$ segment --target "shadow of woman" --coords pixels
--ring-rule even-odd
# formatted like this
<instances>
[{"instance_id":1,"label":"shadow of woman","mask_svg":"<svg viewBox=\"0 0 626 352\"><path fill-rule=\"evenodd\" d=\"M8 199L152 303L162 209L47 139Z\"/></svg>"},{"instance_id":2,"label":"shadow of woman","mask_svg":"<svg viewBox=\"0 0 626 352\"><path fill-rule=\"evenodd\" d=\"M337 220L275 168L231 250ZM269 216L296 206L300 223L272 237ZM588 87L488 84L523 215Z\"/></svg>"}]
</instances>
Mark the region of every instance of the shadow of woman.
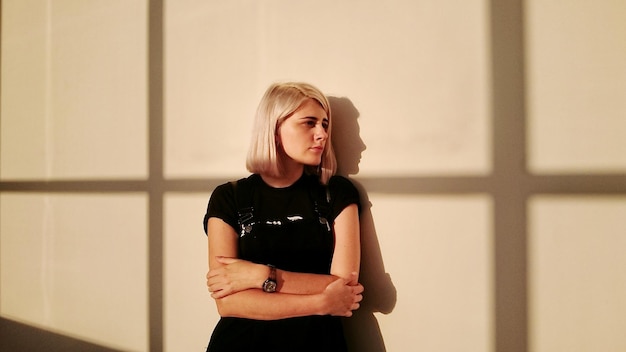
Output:
<instances>
[{"instance_id":1,"label":"shadow of woman","mask_svg":"<svg viewBox=\"0 0 626 352\"><path fill-rule=\"evenodd\" d=\"M385 270L371 210L372 205L365 189L358 181L350 179L360 192L362 208L360 216L361 234L361 259L360 281L365 287L364 297L359 310L355 311L352 317L344 320L344 327L349 350L361 352L384 352L386 349L379 325L374 313L379 312L387 315L394 309L396 302L396 290L389 275ZM359 113L350 100L344 97L329 97L333 119L333 145L338 163L338 174L348 177L358 174L361 154L366 148L359 134L360 129L357 121Z\"/></svg>"}]
</instances>

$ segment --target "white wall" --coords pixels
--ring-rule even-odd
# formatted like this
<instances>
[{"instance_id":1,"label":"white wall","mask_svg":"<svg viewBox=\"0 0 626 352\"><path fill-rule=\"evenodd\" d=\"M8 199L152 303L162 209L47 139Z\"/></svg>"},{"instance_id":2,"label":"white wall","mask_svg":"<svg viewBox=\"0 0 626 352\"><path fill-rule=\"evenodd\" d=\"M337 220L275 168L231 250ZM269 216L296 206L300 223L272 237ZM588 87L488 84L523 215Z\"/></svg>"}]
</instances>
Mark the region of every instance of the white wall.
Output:
<instances>
[{"instance_id":1,"label":"white wall","mask_svg":"<svg viewBox=\"0 0 626 352\"><path fill-rule=\"evenodd\" d=\"M363 192L363 268L367 292L364 308L347 324L351 346L360 351L433 351L496 351L501 335L496 304L497 239L508 234L495 232L499 201L508 197L522 204L519 216L526 224L527 249L516 249L528 260L525 269L516 279L528 291L513 293L527 299L526 317L509 317L514 322L527 323L529 351L617 351L626 348L623 334L626 261L622 255L626 200L624 186L613 181L626 171L626 46L620 45L626 35L626 5L618 1L526 1L524 8L525 85L526 109L526 167L502 187L492 184L494 150L507 138L492 138L494 120L511 117L493 116L491 4L483 0L310 1L196 0L165 1L163 12L163 101L149 101L148 62L155 53L149 49L148 1L98 0L80 1L2 0L0 183L0 317L122 351L202 350L218 317L205 287L206 241L200 224L211 189L216 183L246 175L244 162L253 111L267 85L278 80L310 81L332 97L340 171L354 179ZM584 174L596 185L609 176L612 186L589 191L589 186L568 183L561 193L558 178ZM149 107L163 105L162 134L150 132L160 115L149 115ZM154 155L162 155L164 182L148 168ZM162 266L162 277L149 277L155 266ZM149 136L161 136L163 144L148 144ZM526 181L519 198L517 179Z\"/></svg>"}]
</instances>

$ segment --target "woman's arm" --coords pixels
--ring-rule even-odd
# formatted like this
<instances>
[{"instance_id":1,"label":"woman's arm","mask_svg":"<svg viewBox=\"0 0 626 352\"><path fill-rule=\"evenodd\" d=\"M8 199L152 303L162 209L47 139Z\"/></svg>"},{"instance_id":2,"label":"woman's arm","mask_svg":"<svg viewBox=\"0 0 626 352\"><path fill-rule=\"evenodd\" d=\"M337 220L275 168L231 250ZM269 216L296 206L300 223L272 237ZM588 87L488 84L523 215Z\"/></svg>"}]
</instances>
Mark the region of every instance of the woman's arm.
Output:
<instances>
[{"instance_id":1,"label":"woman's arm","mask_svg":"<svg viewBox=\"0 0 626 352\"><path fill-rule=\"evenodd\" d=\"M358 214L358 208L355 203L344 209L334 221L335 245L333 259L331 266L331 275L326 275L291 272L277 269L278 292L294 294L310 294L321 293L332 282L339 278L352 279L351 284L356 285L358 281L358 274L360 262L360 234ZM212 298L221 298L233 293L252 288L260 288L269 275L269 267L236 258L237 235L231 227L222 222L221 226L216 229L227 234L224 239L217 238L220 242L216 244L209 243L209 256L214 262L209 265L211 269L207 275L207 285L212 293ZM214 248L213 252L224 253L213 256L211 247L215 247L219 244L227 245L222 251ZM355 278L354 273L358 273Z\"/></svg>"},{"instance_id":2,"label":"woman's arm","mask_svg":"<svg viewBox=\"0 0 626 352\"><path fill-rule=\"evenodd\" d=\"M269 275L269 266L254 263L237 258L237 242L238 236L234 229L219 218L210 218L207 225L208 233L209 271L207 275L207 285L214 299L221 298L231 294L249 289L260 288ZM322 275L303 273L293 273L278 269L277 272L278 292L293 294L313 294L323 292L326 287L338 278L330 275Z\"/></svg>"},{"instance_id":3,"label":"woman's arm","mask_svg":"<svg viewBox=\"0 0 626 352\"><path fill-rule=\"evenodd\" d=\"M356 204L352 204L344 208L334 221L335 245L333 259L331 265L331 274L339 277L346 278L350 277L353 273L357 273L357 277L353 277L354 281L353 284L358 284L358 274L360 267L360 256L361 252L360 239L360 225L359 221L358 208Z\"/></svg>"},{"instance_id":4,"label":"woman's arm","mask_svg":"<svg viewBox=\"0 0 626 352\"><path fill-rule=\"evenodd\" d=\"M259 289L262 284L245 278L246 271L241 269L246 267L266 269L246 261L233 259L227 260L230 264L224 262L220 257L234 258L237 254L237 235L233 229L221 219L211 217L208 221L209 245L209 260L210 274L236 264L237 269L231 270L236 274L244 274L242 280L234 280L240 286L251 285L253 289L247 288L222 296L221 293L227 285L217 284L216 288L213 293L220 315L251 318L256 319L276 319L308 315L328 315L350 316L353 309L358 309L361 298L362 286L349 283L356 282L356 273L344 279L334 279L329 281L319 280L318 283L324 283L324 287L313 294L290 294L282 292L266 293ZM286 281L287 287L291 286L296 287L295 282L306 283L302 279L311 277L332 278L332 276L307 274L288 273ZM309 282L309 286L305 285L303 290L312 290ZM261 276L264 282L267 277L266 273ZM227 277L223 275L216 275L218 279ZM285 281L284 272L280 279Z\"/></svg>"},{"instance_id":5,"label":"woman's arm","mask_svg":"<svg viewBox=\"0 0 626 352\"><path fill-rule=\"evenodd\" d=\"M248 261L230 257L217 257L216 260L223 266L210 270L207 274L207 285L214 298L221 298L233 293L254 288L261 288L265 280L269 277L270 271L269 266L255 263ZM276 268L277 292L293 294L313 294L320 293L332 282L340 277L329 275L291 272Z\"/></svg>"},{"instance_id":6,"label":"woman's arm","mask_svg":"<svg viewBox=\"0 0 626 352\"><path fill-rule=\"evenodd\" d=\"M347 285L349 280L343 279L337 279L325 288L324 292L317 294L305 295L278 293L267 293L257 289L251 289L235 293L215 300L220 316L227 317L237 317L261 320L271 320L314 315L328 315L350 317L353 311L359 308L362 298L361 294L363 290L362 286Z\"/></svg>"}]
</instances>

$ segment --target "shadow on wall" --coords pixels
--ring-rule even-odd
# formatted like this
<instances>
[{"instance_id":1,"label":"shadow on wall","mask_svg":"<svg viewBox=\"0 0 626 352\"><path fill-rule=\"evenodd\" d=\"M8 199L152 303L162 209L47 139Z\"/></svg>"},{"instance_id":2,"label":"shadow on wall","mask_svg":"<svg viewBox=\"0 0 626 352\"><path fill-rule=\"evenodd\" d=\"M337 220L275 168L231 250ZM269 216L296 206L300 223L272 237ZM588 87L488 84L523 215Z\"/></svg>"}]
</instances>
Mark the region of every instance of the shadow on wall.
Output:
<instances>
[{"instance_id":1,"label":"shadow on wall","mask_svg":"<svg viewBox=\"0 0 626 352\"><path fill-rule=\"evenodd\" d=\"M343 320L349 351L370 352L383 352L387 350L374 312L388 314L394 309L396 302L396 290L388 273L386 273L371 211L372 206L366 191L362 185L351 179L360 192L362 208L360 216L361 232L361 259L360 281L365 287L364 297L359 310L355 311L353 317ZM333 120L332 141L338 163L338 174L348 177L358 174L361 154L366 148L359 134L360 129L357 121L359 113L350 100L344 97L329 97Z\"/></svg>"},{"instance_id":2,"label":"shadow on wall","mask_svg":"<svg viewBox=\"0 0 626 352\"><path fill-rule=\"evenodd\" d=\"M92 343L46 330L8 319L0 318L0 351L14 352L31 351L62 352L72 351L89 352L121 352L121 351Z\"/></svg>"}]
</instances>

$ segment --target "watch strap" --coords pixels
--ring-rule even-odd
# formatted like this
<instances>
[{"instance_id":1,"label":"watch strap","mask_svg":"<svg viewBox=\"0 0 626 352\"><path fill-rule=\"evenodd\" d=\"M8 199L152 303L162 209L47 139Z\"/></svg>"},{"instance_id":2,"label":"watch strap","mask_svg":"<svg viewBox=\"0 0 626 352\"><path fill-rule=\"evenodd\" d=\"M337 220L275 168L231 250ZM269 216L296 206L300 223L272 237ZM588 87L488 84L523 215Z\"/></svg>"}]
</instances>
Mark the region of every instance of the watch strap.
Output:
<instances>
[{"instance_id":1,"label":"watch strap","mask_svg":"<svg viewBox=\"0 0 626 352\"><path fill-rule=\"evenodd\" d=\"M267 266L270 268L269 279L275 281L276 281L276 267L274 265L268 264Z\"/></svg>"},{"instance_id":2,"label":"watch strap","mask_svg":"<svg viewBox=\"0 0 626 352\"><path fill-rule=\"evenodd\" d=\"M276 272L276 267L268 264L267 266L271 269L270 270L269 276L265 281L262 286L263 291L268 293L272 293L276 291L277 287Z\"/></svg>"}]
</instances>

